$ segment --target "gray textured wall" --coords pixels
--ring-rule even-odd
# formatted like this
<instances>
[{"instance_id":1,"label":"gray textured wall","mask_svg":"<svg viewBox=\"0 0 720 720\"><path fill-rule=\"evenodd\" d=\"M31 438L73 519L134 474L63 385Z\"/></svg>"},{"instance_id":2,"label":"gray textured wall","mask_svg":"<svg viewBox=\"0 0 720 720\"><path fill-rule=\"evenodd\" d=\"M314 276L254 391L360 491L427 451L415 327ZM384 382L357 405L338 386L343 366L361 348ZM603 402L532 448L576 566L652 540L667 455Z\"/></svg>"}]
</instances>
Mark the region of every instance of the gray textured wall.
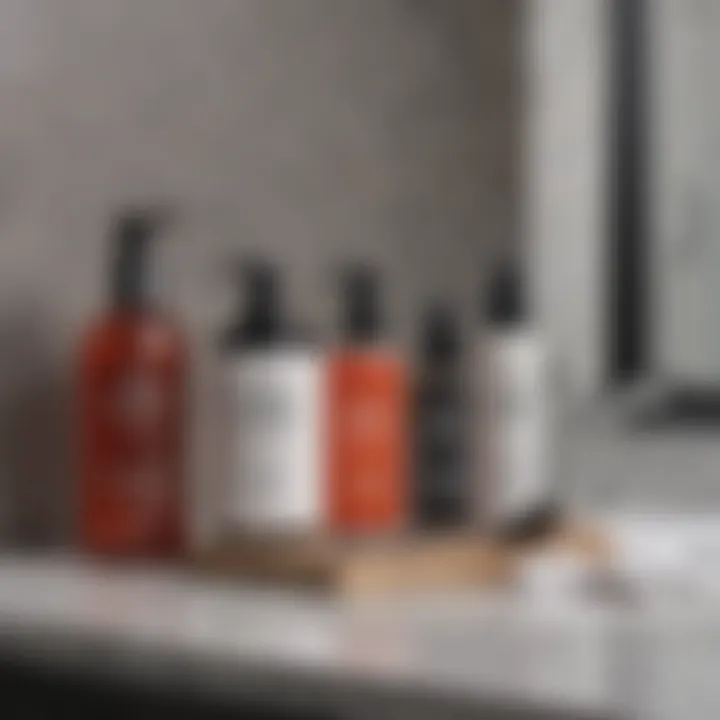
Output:
<instances>
[{"instance_id":1,"label":"gray textured wall","mask_svg":"<svg viewBox=\"0 0 720 720\"><path fill-rule=\"evenodd\" d=\"M399 336L407 340L422 297L444 291L467 307L492 246L510 242L517 213L516 147L519 118L519 3L512 0L0 0L0 434L0 505L3 534L35 541L67 537L73 499L70 441L72 355L79 332L104 301L105 227L109 212L119 203L148 197L177 203L182 219L164 251L169 296L182 313L198 348L194 450L195 479L207 475L203 439L208 418L202 407L206 350L229 307L221 263L231 250L261 248L278 257L289 273L293 303L299 312L327 330L332 318L330 266L343 256L376 258L387 271Z\"/></svg>"},{"instance_id":2,"label":"gray textured wall","mask_svg":"<svg viewBox=\"0 0 720 720\"><path fill-rule=\"evenodd\" d=\"M689 383L717 385L720 380L720 336L717 319L720 270L720 186L717 163L720 146L720 97L716 81L720 32L720 4L715 0L662 0L652 5L650 16L653 76L651 92L653 131L650 135L653 167L652 196L652 218L653 240L650 251L653 308L651 338L654 344L653 359L658 376Z\"/></svg>"}]
</instances>

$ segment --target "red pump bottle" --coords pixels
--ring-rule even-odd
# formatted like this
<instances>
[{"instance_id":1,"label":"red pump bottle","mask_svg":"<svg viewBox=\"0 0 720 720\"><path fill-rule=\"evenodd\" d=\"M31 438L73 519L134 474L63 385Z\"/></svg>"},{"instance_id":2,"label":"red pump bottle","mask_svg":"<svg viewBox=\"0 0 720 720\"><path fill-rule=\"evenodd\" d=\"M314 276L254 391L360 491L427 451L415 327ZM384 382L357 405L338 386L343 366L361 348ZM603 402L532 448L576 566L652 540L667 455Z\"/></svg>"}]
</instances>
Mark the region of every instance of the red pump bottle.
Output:
<instances>
[{"instance_id":1,"label":"red pump bottle","mask_svg":"<svg viewBox=\"0 0 720 720\"><path fill-rule=\"evenodd\" d=\"M356 266L345 272L343 279L343 316L344 342L331 356L328 369L329 435L329 525L338 534L371 536L402 530L408 518L408 478L409 392L406 366L396 352L383 341L378 282L374 271L370 267Z\"/></svg>"},{"instance_id":2,"label":"red pump bottle","mask_svg":"<svg viewBox=\"0 0 720 720\"><path fill-rule=\"evenodd\" d=\"M186 380L186 348L182 333L154 301L147 254L160 218L148 212L125 213L114 228L115 257L112 269L112 303L108 312L89 328L81 344L78 372L80 457L80 537L83 548L94 555L135 558L176 557L184 551L184 498L183 485L184 407Z\"/></svg>"}]
</instances>

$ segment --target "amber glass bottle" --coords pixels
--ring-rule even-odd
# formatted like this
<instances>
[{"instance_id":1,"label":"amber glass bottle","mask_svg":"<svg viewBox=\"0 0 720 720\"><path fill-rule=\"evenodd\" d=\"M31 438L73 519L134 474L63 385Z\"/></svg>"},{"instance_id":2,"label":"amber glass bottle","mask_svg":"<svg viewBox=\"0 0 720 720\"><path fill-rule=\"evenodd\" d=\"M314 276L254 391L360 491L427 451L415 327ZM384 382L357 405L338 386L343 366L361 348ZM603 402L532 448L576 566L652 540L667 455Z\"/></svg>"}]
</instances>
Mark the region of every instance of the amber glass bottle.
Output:
<instances>
[{"instance_id":1,"label":"amber glass bottle","mask_svg":"<svg viewBox=\"0 0 720 720\"><path fill-rule=\"evenodd\" d=\"M112 271L112 300L110 309L87 332L81 346L79 364L80 506L80 533L83 549L96 554L123 557L173 557L182 553L184 544L183 438L186 361L185 344L181 332L155 303L147 254L158 220L147 212L122 215L114 230L115 256Z\"/></svg>"},{"instance_id":2,"label":"amber glass bottle","mask_svg":"<svg viewBox=\"0 0 720 720\"><path fill-rule=\"evenodd\" d=\"M329 483L328 502L331 528L340 533L376 534L398 530L405 524L408 510L408 415L409 393L406 367L397 353L383 342L377 278L369 267L354 267L346 272L343 279L343 344L331 356L328 370L329 432Z\"/></svg>"}]
</instances>

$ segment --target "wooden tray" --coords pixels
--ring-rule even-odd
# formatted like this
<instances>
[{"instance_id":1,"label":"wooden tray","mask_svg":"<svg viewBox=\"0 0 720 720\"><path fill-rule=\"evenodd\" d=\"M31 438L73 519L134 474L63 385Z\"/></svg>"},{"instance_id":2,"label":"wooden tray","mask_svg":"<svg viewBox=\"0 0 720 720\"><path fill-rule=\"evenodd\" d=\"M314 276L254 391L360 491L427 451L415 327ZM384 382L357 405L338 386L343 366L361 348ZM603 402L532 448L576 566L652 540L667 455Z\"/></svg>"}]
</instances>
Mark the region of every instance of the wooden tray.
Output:
<instances>
[{"instance_id":1,"label":"wooden tray","mask_svg":"<svg viewBox=\"0 0 720 720\"><path fill-rule=\"evenodd\" d=\"M354 595L375 594L396 591L426 591L497 587L511 582L523 562L535 555L573 555L592 565L607 563L611 554L608 539L601 530L582 522L567 522L550 537L522 545L504 546L482 535L420 536L405 536L366 541L350 541L328 536L276 537L238 537L226 540L195 558L200 569L220 576L285 585L315 588L338 594Z\"/></svg>"},{"instance_id":2,"label":"wooden tray","mask_svg":"<svg viewBox=\"0 0 720 720\"><path fill-rule=\"evenodd\" d=\"M237 538L224 541L213 549L200 555L197 560L201 569L226 576L322 589L335 593L352 595L393 591L425 591L476 587L500 582L506 570L506 554L488 539L476 536L406 537L368 541L351 541L318 536L283 538Z\"/></svg>"}]
</instances>

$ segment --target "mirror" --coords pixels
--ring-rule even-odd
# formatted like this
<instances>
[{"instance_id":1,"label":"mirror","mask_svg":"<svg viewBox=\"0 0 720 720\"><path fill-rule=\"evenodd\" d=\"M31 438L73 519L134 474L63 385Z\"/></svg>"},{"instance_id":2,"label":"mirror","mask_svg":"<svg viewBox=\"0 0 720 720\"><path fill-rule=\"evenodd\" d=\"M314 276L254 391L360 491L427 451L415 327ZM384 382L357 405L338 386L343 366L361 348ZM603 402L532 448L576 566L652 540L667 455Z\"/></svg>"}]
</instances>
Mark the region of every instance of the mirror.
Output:
<instances>
[{"instance_id":1,"label":"mirror","mask_svg":"<svg viewBox=\"0 0 720 720\"><path fill-rule=\"evenodd\" d=\"M613 339L611 370L616 380L651 380L655 388L654 401L646 417L650 422L720 422L720 319L717 312L720 299L720 175L716 158L720 157L720 95L714 91L720 36L720 5L710 0L659 0L655 2L617 2L613 5L615 134L613 174L614 264L611 297Z\"/></svg>"}]
</instances>

